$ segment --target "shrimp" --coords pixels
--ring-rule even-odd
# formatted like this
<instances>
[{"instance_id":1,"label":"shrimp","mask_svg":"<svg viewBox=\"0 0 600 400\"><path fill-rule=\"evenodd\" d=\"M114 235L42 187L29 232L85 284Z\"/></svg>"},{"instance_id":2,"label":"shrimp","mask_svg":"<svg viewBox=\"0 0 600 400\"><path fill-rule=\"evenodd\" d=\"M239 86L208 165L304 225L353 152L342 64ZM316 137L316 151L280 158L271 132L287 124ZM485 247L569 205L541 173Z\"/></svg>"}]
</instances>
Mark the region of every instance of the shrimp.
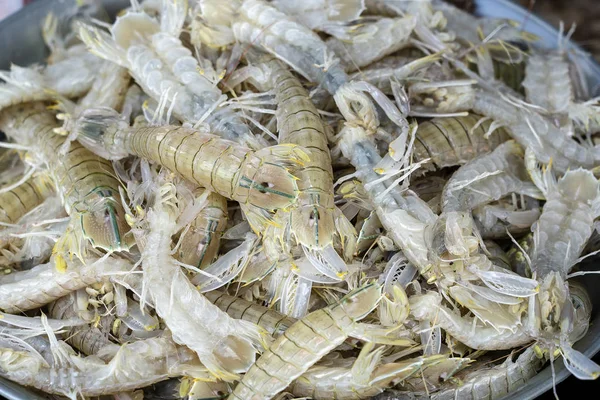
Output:
<instances>
[{"instance_id":1,"label":"shrimp","mask_svg":"<svg viewBox=\"0 0 600 400\"><path fill-rule=\"evenodd\" d=\"M0 111L8 107L28 102L54 100L57 94L63 97L72 98L82 96L90 89L97 73L103 68L104 64L95 56L84 51L78 51L67 58L44 68L32 67L25 68L13 65L10 71L0 71L0 78L6 82L0 85Z\"/></svg>"},{"instance_id":2,"label":"shrimp","mask_svg":"<svg viewBox=\"0 0 600 400\"><path fill-rule=\"evenodd\" d=\"M365 82L351 82L339 63L339 59L330 53L326 45L317 34L261 0L248 0L233 3L231 7L226 8L218 3L212 4L213 0L206 0L203 4L210 3L212 7L200 10L202 18L209 24L213 22L219 24L220 29L233 33L232 38L242 43L252 44L279 58L311 82L319 83L331 94L335 94L336 103L346 118L352 121L359 120L371 131L375 131L379 121L372 99L381 106L388 118L401 127L405 124L399 112L388 98L375 87ZM191 36L210 45L214 45L210 36L194 35L193 31ZM350 103L355 103L358 107L351 108Z\"/></svg>"},{"instance_id":3,"label":"shrimp","mask_svg":"<svg viewBox=\"0 0 600 400\"><path fill-rule=\"evenodd\" d=\"M46 111L43 104L37 103L29 107L20 105L6 110L0 117L0 129L19 143L32 148L31 154L37 158L37 164L46 164L67 212L71 216L75 238L65 237L65 244L71 252L81 256L85 254L79 235L91 242L93 246L112 251L117 251L129 248L126 233L130 230L125 221L119 193L119 182L109 161L100 158L77 143L73 143L69 152L65 157L60 157L56 152L65 139L51 131L55 125L53 115Z\"/></svg>"},{"instance_id":4,"label":"shrimp","mask_svg":"<svg viewBox=\"0 0 600 400\"><path fill-rule=\"evenodd\" d=\"M403 18L382 18L372 23L362 24L358 26L348 26L345 30L346 37L339 38L333 37L329 39L325 42L328 48L334 52L340 59L345 67L346 71L351 72L370 64L409 45L409 37L417 23L417 19L411 15Z\"/></svg>"},{"instance_id":5,"label":"shrimp","mask_svg":"<svg viewBox=\"0 0 600 400\"><path fill-rule=\"evenodd\" d=\"M20 348L14 349L5 345L0 348L0 369L2 375L25 386L31 386L49 393L59 394L73 398L77 395L90 396L97 396L137 389L165 379L165 378L187 374L204 379L208 378L205 370L191 351L175 345L169 338L153 338L122 345L110 362L104 363L95 356L80 358L65 342L58 342L52 333L50 344L53 358L51 364L29 350Z\"/></svg>"},{"instance_id":6,"label":"shrimp","mask_svg":"<svg viewBox=\"0 0 600 400\"><path fill-rule=\"evenodd\" d=\"M431 398L437 400L465 398L481 399L479 398L498 399L505 395L513 392L539 372L543 366L544 360L538 357L533 347L529 347L513 361L511 356L507 357L506 361L499 365L489 368L472 371L466 374L465 378L461 379L462 383L459 387L443 388L439 391L432 394Z\"/></svg>"},{"instance_id":7,"label":"shrimp","mask_svg":"<svg viewBox=\"0 0 600 400\"><path fill-rule=\"evenodd\" d=\"M296 319L290 317L273 310L248 301L238 297L231 296L223 292L218 291L204 292L204 296L223 311L227 312L230 317L247 321L254 323L258 325L272 335L277 337L283 334L290 326L296 322Z\"/></svg>"},{"instance_id":8,"label":"shrimp","mask_svg":"<svg viewBox=\"0 0 600 400\"><path fill-rule=\"evenodd\" d=\"M573 305L569 300L569 289L566 283L567 274L578 261L580 255L592 233L595 219L600 214L600 185L591 172L579 169L568 172L556 182L547 172L543 178L546 185L542 187L547 200L543 208L540 218L532 229L533 234L533 253L531 257L531 266L532 272L541 285L535 319L530 327L532 335L538 338L538 345L550 351L557 345L565 357L577 357L577 352L573 350L565 337L573 327ZM594 376L600 375L600 368L595 363L590 373ZM573 365L570 359L567 368L577 367L577 361ZM563 314L568 315L564 321L560 319Z\"/></svg>"},{"instance_id":9,"label":"shrimp","mask_svg":"<svg viewBox=\"0 0 600 400\"><path fill-rule=\"evenodd\" d=\"M429 292L427 293L413 296L409 298L411 314L418 320L424 319L432 322L439 326L455 339L474 349L497 350L514 348L528 343L533 340L527 333L523 326L515 326L513 330L507 329L498 330L494 327L487 325L483 325L477 318L465 317L461 316L458 312L450 309L441 303L441 295L435 292Z\"/></svg>"},{"instance_id":10,"label":"shrimp","mask_svg":"<svg viewBox=\"0 0 600 400\"><path fill-rule=\"evenodd\" d=\"M221 237L225 229L227 222L227 202L225 198L215 193L210 193L206 199L207 203L197 215L190 224L189 230L185 233L179 247L178 254L178 260L186 264L194 266L202 269L211 263L217 256ZM199 188L195 193L203 191Z\"/></svg>"},{"instance_id":11,"label":"shrimp","mask_svg":"<svg viewBox=\"0 0 600 400\"><path fill-rule=\"evenodd\" d=\"M295 379L299 377L326 354L345 341L348 336L360 332L355 332L359 327L355 322L365 317L376 307L381 295L381 287L376 284L370 284L359 288L349 293L339 301L325 308L312 312L294 324L284 332L254 364L236 386L229 399L270 399L286 387Z\"/></svg>"},{"instance_id":12,"label":"shrimp","mask_svg":"<svg viewBox=\"0 0 600 400\"><path fill-rule=\"evenodd\" d=\"M59 108L63 108L62 113L58 115L59 119L63 120L63 126L55 129L56 133L69 135L59 150L62 155L66 154L72 141L76 139L77 132L74 128L74 122L80 114L88 108L97 107L107 107L115 109L119 109L123 103L130 78L127 70L117 64L113 64L107 63L106 67L101 70L95 80L87 94L76 104L72 104L65 99L59 102Z\"/></svg>"},{"instance_id":13,"label":"shrimp","mask_svg":"<svg viewBox=\"0 0 600 400\"><path fill-rule=\"evenodd\" d=\"M98 154L109 159L120 159L132 154L151 160L179 174L189 181L230 199L237 201L257 218L267 218L269 212L295 204L298 194L298 188L295 177L289 172L288 166L295 166L307 161L308 157L300 147L292 145L281 145L265 148L255 152L246 147L210 134L202 133L195 129L175 126L132 128L113 109L94 109L86 111L78 121L79 140ZM261 233L261 228L257 225L256 231Z\"/></svg>"},{"instance_id":14,"label":"shrimp","mask_svg":"<svg viewBox=\"0 0 600 400\"><path fill-rule=\"evenodd\" d=\"M434 167L438 169L463 164L478 156L491 151L509 139L508 133L502 129L496 130L488 136L487 133L490 129L491 121L485 119L479 123L482 117L472 114L465 117L435 118L420 124L417 129L413 155L415 163L430 159L430 161L423 164L424 168L430 169Z\"/></svg>"},{"instance_id":15,"label":"shrimp","mask_svg":"<svg viewBox=\"0 0 600 400\"><path fill-rule=\"evenodd\" d=\"M513 196L508 196L496 202L478 207L473 210L473 216L482 237L486 239L493 239L504 238L508 236L507 231L512 235L517 235L526 233L530 231L530 227L537 221L541 213L541 208L538 200L532 198L527 196L521 196L520 202L514 194Z\"/></svg>"},{"instance_id":16,"label":"shrimp","mask_svg":"<svg viewBox=\"0 0 600 400\"><path fill-rule=\"evenodd\" d=\"M307 3L298 2L293 0L278 0L272 3L281 11L293 16L302 24L313 30L326 30L330 26L350 22L359 18L360 14L364 9L364 0L325 0L327 1L320 0Z\"/></svg>"},{"instance_id":17,"label":"shrimp","mask_svg":"<svg viewBox=\"0 0 600 400\"><path fill-rule=\"evenodd\" d=\"M442 208L444 212L455 211L468 211L487 203L501 198L511 193L516 193L530 196L536 198L542 198L541 194L533 182L529 181L523 159L524 151L515 141L508 141L498 147L491 153L474 159L456 171L446 185L442 195Z\"/></svg>"},{"instance_id":18,"label":"shrimp","mask_svg":"<svg viewBox=\"0 0 600 400\"><path fill-rule=\"evenodd\" d=\"M80 37L94 54L117 63L126 68L145 92L157 101L166 96L174 115L182 121L194 124L205 122L210 126L211 131L227 139L242 143L254 149L264 148L265 143L254 136L238 114L229 107L218 107L226 98L216 86L219 77L214 76L212 82L208 75L200 74L203 69L178 38L187 12L187 0L162 0L163 10L160 23L142 12L129 12L118 18L111 30L111 35L87 25L80 25Z\"/></svg>"},{"instance_id":19,"label":"shrimp","mask_svg":"<svg viewBox=\"0 0 600 400\"><path fill-rule=\"evenodd\" d=\"M21 217L42 203L45 199L54 194L54 189L48 176L42 173L29 179L10 190L0 193L0 223L11 224L17 223Z\"/></svg>"},{"instance_id":20,"label":"shrimp","mask_svg":"<svg viewBox=\"0 0 600 400\"><path fill-rule=\"evenodd\" d=\"M142 299L151 299L157 313L165 322L172 334L175 342L185 345L197 353L203 363L213 375L224 380L234 380L254 362L255 354L265 341L264 333L258 326L246 321L232 319L228 315L212 304L199 292L187 278L171 254L171 236L177 231L177 208L172 202L175 197L175 187L168 181L163 183L159 175L156 189L156 200L144 218L138 222L140 233L136 234L136 240L141 250L141 262L144 273L143 282Z\"/></svg>"},{"instance_id":21,"label":"shrimp","mask_svg":"<svg viewBox=\"0 0 600 400\"><path fill-rule=\"evenodd\" d=\"M287 228L305 248L320 250L333 245L333 238L336 230L344 241L342 245L348 245L354 232L342 229L350 225L348 221L342 222L338 220L344 217L334 205L333 176L331 161L324 124L302 85L298 79L292 75L282 63L270 56L270 60L264 62L259 66L268 78L265 86L274 92L277 105L277 119L280 144L292 144L302 146L310 151L310 161L305 164L299 174L298 186L299 192L297 203L287 216L281 216L281 219L289 219L281 228L266 228L275 230L275 235L265 235L272 241L274 236L282 243Z\"/></svg>"},{"instance_id":22,"label":"shrimp","mask_svg":"<svg viewBox=\"0 0 600 400\"><path fill-rule=\"evenodd\" d=\"M522 105L504 95L500 95L487 90L476 90L473 103L473 110L477 113L491 118L496 122L496 126L500 125L505 127L513 138L525 148L529 148L540 162L547 164L552 160L552 166L558 173L563 173L570 169L583 168L590 169L600 164L600 147L586 147L566 135L549 120L538 113L527 109Z\"/></svg>"},{"instance_id":23,"label":"shrimp","mask_svg":"<svg viewBox=\"0 0 600 400\"><path fill-rule=\"evenodd\" d=\"M100 326L91 325L84 328L73 328L66 332L67 342L86 355L92 355L101 352L107 354L114 355L120 347L110 341L107 334L110 329L111 321L106 318L100 318L99 322ZM49 305L49 314L52 318L61 319L75 318L78 314L76 310L77 304L77 297L73 291L68 295L61 298L55 301Z\"/></svg>"},{"instance_id":24,"label":"shrimp","mask_svg":"<svg viewBox=\"0 0 600 400\"><path fill-rule=\"evenodd\" d=\"M350 367L338 366L314 366L292 383L289 390L297 397L308 397L316 400L321 399L368 399L380 393L385 389L398 383L413 375L417 374L423 369L442 360L445 356L420 357L400 362L381 364L382 352L387 348L381 347L373 351L372 345L366 344ZM351 361L344 358L343 363Z\"/></svg>"},{"instance_id":25,"label":"shrimp","mask_svg":"<svg viewBox=\"0 0 600 400\"><path fill-rule=\"evenodd\" d=\"M131 268L131 264L123 260L117 259L95 260L91 258L85 266L74 260L69 262L64 267L65 260L61 259L57 262L56 257L49 263L40 265L29 270L17 272L8 276L0 278L0 309L10 313L15 313L37 308L47 304L74 291L109 278L111 273L123 273Z\"/></svg>"}]
</instances>

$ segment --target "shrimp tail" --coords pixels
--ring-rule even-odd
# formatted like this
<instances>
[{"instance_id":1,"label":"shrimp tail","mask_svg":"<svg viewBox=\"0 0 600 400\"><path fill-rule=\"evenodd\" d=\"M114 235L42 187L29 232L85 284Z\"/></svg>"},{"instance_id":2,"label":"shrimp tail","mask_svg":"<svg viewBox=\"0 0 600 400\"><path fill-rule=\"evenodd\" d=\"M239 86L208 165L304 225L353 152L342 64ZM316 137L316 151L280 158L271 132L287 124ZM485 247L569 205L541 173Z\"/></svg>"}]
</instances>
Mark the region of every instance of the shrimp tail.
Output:
<instances>
[{"instance_id":1,"label":"shrimp tail","mask_svg":"<svg viewBox=\"0 0 600 400\"><path fill-rule=\"evenodd\" d=\"M109 148L105 145L104 138L105 133L110 130L116 130L129 127L126 121L118 112L110 108L104 107L101 108L89 109L83 112L75 123L75 129L79 141L87 148L96 154L104 158L114 160L126 157L128 154L117 146L112 146Z\"/></svg>"},{"instance_id":2,"label":"shrimp tail","mask_svg":"<svg viewBox=\"0 0 600 400\"><path fill-rule=\"evenodd\" d=\"M117 63L126 68L128 63L125 50L119 46L109 34L89 25L83 23L79 23L79 37L87 46L91 53L101 58Z\"/></svg>"}]
</instances>

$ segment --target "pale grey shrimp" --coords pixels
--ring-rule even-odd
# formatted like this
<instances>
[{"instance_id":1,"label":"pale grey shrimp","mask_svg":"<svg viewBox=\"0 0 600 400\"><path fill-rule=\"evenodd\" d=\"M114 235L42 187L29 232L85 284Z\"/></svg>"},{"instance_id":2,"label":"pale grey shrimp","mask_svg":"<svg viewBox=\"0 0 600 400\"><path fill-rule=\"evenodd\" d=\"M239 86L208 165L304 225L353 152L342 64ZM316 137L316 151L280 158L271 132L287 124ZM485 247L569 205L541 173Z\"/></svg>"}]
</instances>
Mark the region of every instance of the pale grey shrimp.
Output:
<instances>
[{"instance_id":1,"label":"pale grey shrimp","mask_svg":"<svg viewBox=\"0 0 600 400\"><path fill-rule=\"evenodd\" d=\"M111 29L112 36L93 27L84 25L80 25L80 36L93 53L126 67L145 92L157 101L166 97L174 115L182 121L194 124L205 122L210 125L212 131L225 138L243 143L255 149L264 147L264 143L257 140L247 126L230 107L218 107L226 98L216 85L220 78L201 75L198 62L178 38L187 12L187 2L182 0L171 1L163 0L163 11L160 23L142 12L129 12L117 20Z\"/></svg>"},{"instance_id":2,"label":"pale grey shrimp","mask_svg":"<svg viewBox=\"0 0 600 400\"><path fill-rule=\"evenodd\" d=\"M189 375L205 379L207 378L206 370L190 350L175 345L169 338L153 338L122 345L110 362L105 363L95 356L82 358L63 342L58 342L52 333L50 344L53 360L49 363L27 349L9 347L5 345L0 348L0 374L22 385L34 387L48 393L59 394L73 398L77 395L90 396L97 396L137 389L173 376Z\"/></svg>"},{"instance_id":3,"label":"pale grey shrimp","mask_svg":"<svg viewBox=\"0 0 600 400\"><path fill-rule=\"evenodd\" d=\"M336 360L333 366L314 366L292 383L289 390L297 397L309 397L316 400L321 399L369 399L390 387L403 381L409 377L419 373L423 369L446 358L445 356L438 355L426 357L419 357L395 363L381 363L381 356L386 347L380 347L374 351L372 345L368 344L363 347L358 357L349 367L335 366ZM343 359L344 364L351 360Z\"/></svg>"},{"instance_id":4,"label":"pale grey shrimp","mask_svg":"<svg viewBox=\"0 0 600 400\"><path fill-rule=\"evenodd\" d=\"M498 399L514 391L524 384L541 370L545 361L538 356L531 345L513 361L512 355L509 355L505 361L501 364L493 367L467 372L465 377L461 379L462 383L459 387L443 388L439 391L432 394L431 399L439 400L464 399Z\"/></svg>"},{"instance_id":5,"label":"pale grey shrimp","mask_svg":"<svg viewBox=\"0 0 600 400\"><path fill-rule=\"evenodd\" d=\"M339 301L329 306L310 313L287 329L252 366L235 388L229 399L270 399L285 388L295 379L299 377L324 356L339 345L343 343L349 335L360 333L360 329L356 321L362 319L376 307L381 295L381 287L376 284L370 284L357 289L349 293Z\"/></svg>"},{"instance_id":6,"label":"pale grey shrimp","mask_svg":"<svg viewBox=\"0 0 600 400\"><path fill-rule=\"evenodd\" d=\"M56 94L68 98L80 97L90 89L97 74L105 64L95 56L84 51L79 51L66 59L44 67L25 67L12 66L11 71L0 71L0 78L6 82L0 85L0 110L17 104L35 101L42 101L53 100Z\"/></svg>"},{"instance_id":7,"label":"pale grey shrimp","mask_svg":"<svg viewBox=\"0 0 600 400\"><path fill-rule=\"evenodd\" d=\"M0 278L0 308L6 312L14 313L34 309L49 303L74 291L104 280L108 280L111 273L123 273L132 267L128 262L112 258L107 260L88 260L87 266L74 261L65 266L65 260L43 264L26 271L22 271Z\"/></svg>"},{"instance_id":8,"label":"pale grey shrimp","mask_svg":"<svg viewBox=\"0 0 600 400\"><path fill-rule=\"evenodd\" d=\"M457 170L446 185L442 197L442 208L444 212L455 211L468 211L490 202L498 200L511 193L515 193L540 198L541 194L534 184L529 180L523 159L524 155L523 149L515 141L508 141L498 147L491 153L474 159Z\"/></svg>"},{"instance_id":9,"label":"pale grey shrimp","mask_svg":"<svg viewBox=\"0 0 600 400\"><path fill-rule=\"evenodd\" d=\"M176 199L175 187L168 181L163 183L159 175L154 202L146 215L139 223L139 228L134 228L137 243L141 250L141 261L143 272L142 301L151 300L158 316L162 318L171 332L176 343L184 344L197 353L203 363L211 374L224 380L234 380L238 378L237 374L245 372L254 361L256 352L264 345L265 333L256 325L246 321L233 319L207 300L188 279L171 253L172 236L177 232L178 206L172 202Z\"/></svg>"},{"instance_id":10,"label":"pale grey shrimp","mask_svg":"<svg viewBox=\"0 0 600 400\"><path fill-rule=\"evenodd\" d=\"M94 355L101 351L106 354L114 355L118 351L119 346L109 340L108 334L111 328L112 322L110 318L103 317L98 320L98 326L92 325L81 328L81 327L72 328L65 334L67 342L80 351L87 355ZM73 292L51 303L48 307L50 317L58 319L66 319L78 316L77 303L77 295Z\"/></svg>"},{"instance_id":11,"label":"pale grey shrimp","mask_svg":"<svg viewBox=\"0 0 600 400\"><path fill-rule=\"evenodd\" d=\"M563 173L568 170L580 167L590 169L600 164L600 147L586 147L566 135L549 120L535 112L528 110L523 106L501 94L485 90L476 90L472 109L479 114L492 118L495 122L495 126L502 125L509 131L510 135L524 147L532 150L538 160L546 164L552 160L552 166L558 173Z\"/></svg>"},{"instance_id":12,"label":"pale grey shrimp","mask_svg":"<svg viewBox=\"0 0 600 400\"><path fill-rule=\"evenodd\" d=\"M514 326L513 330L507 329L503 329L499 330L493 326L485 325L476 318L461 316L459 312L451 309L440 303L442 300L441 295L435 292L429 292L425 294L413 296L409 299L410 303L411 314L418 320L425 319L440 327L453 337L468 346L474 349L496 350L505 349L511 349L529 343L532 339L525 330L523 326Z\"/></svg>"},{"instance_id":13,"label":"pale grey shrimp","mask_svg":"<svg viewBox=\"0 0 600 400\"><path fill-rule=\"evenodd\" d=\"M333 37L329 39L325 42L328 48L334 52L340 59L349 73L372 63L409 45L409 38L417 23L417 19L411 15L404 18L382 18L370 23L364 23L357 27L350 25L345 29L346 37L339 38Z\"/></svg>"},{"instance_id":14,"label":"pale grey shrimp","mask_svg":"<svg viewBox=\"0 0 600 400\"><path fill-rule=\"evenodd\" d=\"M336 25L349 22L358 19L361 13L364 9L364 0L322 0L307 2L300 2L293 0L278 0L273 2L274 6L283 12L294 17L300 22L312 30L324 30L331 25Z\"/></svg>"}]
</instances>

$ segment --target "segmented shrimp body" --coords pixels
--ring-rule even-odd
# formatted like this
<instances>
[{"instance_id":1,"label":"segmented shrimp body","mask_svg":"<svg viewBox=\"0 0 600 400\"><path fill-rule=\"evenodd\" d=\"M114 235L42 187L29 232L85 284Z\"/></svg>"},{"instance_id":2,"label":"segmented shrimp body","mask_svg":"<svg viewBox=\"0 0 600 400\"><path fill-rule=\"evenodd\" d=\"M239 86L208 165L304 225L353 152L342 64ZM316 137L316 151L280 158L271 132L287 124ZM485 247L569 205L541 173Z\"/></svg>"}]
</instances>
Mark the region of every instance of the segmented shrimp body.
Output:
<instances>
[{"instance_id":1,"label":"segmented shrimp body","mask_svg":"<svg viewBox=\"0 0 600 400\"><path fill-rule=\"evenodd\" d=\"M380 286L372 284L351 292L338 302L327 307L310 313L287 329L251 367L234 389L233 393L229 396L229 400L270 399L285 388L295 379L299 377L326 354L345 341L357 321L364 317L375 308L379 300L381 292Z\"/></svg>"},{"instance_id":2,"label":"segmented shrimp body","mask_svg":"<svg viewBox=\"0 0 600 400\"><path fill-rule=\"evenodd\" d=\"M244 206L270 211L285 207L295 203L298 195L296 179L287 169L309 158L299 147L292 145L282 145L265 148L256 152L240 144L190 128L170 126L131 128L111 109L88 110L78 122L80 140L99 154L112 159L119 159L131 154L156 162L196 184L230 199L238 201Z\"/></svg>"},{"instance_id":3,"label":"segmented shrimp body","mask_svg":"<svg viewBox=\"0 0 600 400\"><path fill-rule=\"evenodd\" d=\"M39 205L48 197L54 194L54 188L50 179L46 174L41 174L31 178L9 191L0 194L0 222L12 224L16 223L21 217L34 208Z\"/></svg>"},{"instance_id":4,"label":"segmented shrimp body","mask_svg":"<svg viewBox=\"0 0 600 400\"><path fill-rule=\"evenodd\" d=\"M442 196L442 208L444 212L455 211L468 211L482 205L501 198L511 193L516 193L541 197L541 193L528 178L523 160L524 153L522 148L515 141L508 141L496 148L492 153L478 157L460 168L451 178L445 186Z\"/></svg>"},{"instance_id":5,"label":"segmented shrimp body","mask_svg":"<svg viewBox=\"0 0 600 400\"><path fill-rule=\"evenodd\" d=\"M204 294L206 298L231 317L236 319L240 319L257 324L264 329L270 334L277 337L283 334L290 326L296 322L296 319L289 317L274 310L243 299L239 297L231 296L223 292L217 291L211 291Z\"/></svg>"},{"instance_id":6,"label":"segmented shrimp body","mask_svg":"<svg viewBox=\"0 0 600 400\"><path fill-rule=\"evenodd\" d=\"M88 265L83 265L73 260L67 265L66 270L57 268L54 261L49 263L40 265L26 271L20 271L0 279L0 309L10 313L16 313L37 308L50 303L74 291L110 278L107 274L111 272L122 273L131 268L131 264L122 260L112 259L104 261L88 260Z\"/></svg>"},{"instance_id":7,"label":"segmented shrimp body","mask_svg":"<svg viewBox=\"0 0 600 400\"><path fill-rule=\"evenodd\" d=\"M221 236L225 230L227 222L227 200L223 197L215 193L210 193L206 198L207 203L190 224L190 227L181 241L178 252L178 259L186 264L195 266L199 268L205 267L212 262L216 258L219 248ZM195 192L202 192L202 188Z\"/></svg>"},{"instance_id":8,"label":"segmented shrimp body","mask_svg":"<svg viewBox=\"0 0 600 400\"><path fill-rule=\"evenodd\" d=\"M280 144L293 144L302 146L309 151L309 160L298 173L298 186L299 194L296 206L289 212L289 223L292 232L300 243L309 248L323 248L332 244L335 231L334 214L333 176L331 161L324 124L302 85L281 62L275 59L271 59L262 65L269 77L268 87L274 91L277 105L277 120Z\"/></svg>"},{"instance_id":9,"label":"segmented shrimp body","mask_svg":"<svg viewBox=\"0 0 600 400\"><path fill-rule=\"evenodd\" d=\"M97 156L78 143L74 143L63 158L58 152L64 141L63 137L52 132L55 125L54 116L46 110L43 104L37 103L31 106L14 106L0 116L0 129L21 144L31 147L38 163L47 165L54 182L64 203L67 213L72 216L73 222L85 237L89 239L94 246L109 250L119 250L128 248L126 233L129 229L125 221L118 188L120 184L109 161Z\"/></svg>"},{"instance_id":10,"label":"segmented shrimp body","mask_svg":"<svg viewBox=\"0 0 600 400\"><path fill-rule=\"evenodd\" d=\"M507 132L503 129L498 129L486 136L492 121L486 120L478 124L482 117L470 113L470 116L462 117L436 118L418 125L413 155L415 162L419 162L428 159L432 160L423 166L430 168L434 166L438 169L463 164L476 157L491 151L510 138Z\"/></svg>"},{"instance_id":11,"label":"segmented shrimp body","mask_svg":"<svg viewBox=\"0 0 600 400\"><path fill-rule=\"evenodd\" d=\"M4 347L0 348L0 368L2 375L25 386L31 386L49 393L59 394L71 397L76 395L95 396L132 390L147 386L170 377L185 374L205 378L205 370L191 351L177 346L168 338L152 338L123 345L109 363L104 363L96 357L82 358L77 355L69 348L69 352L63 348L59 357L53 353L54 359L51 365L32 352L25 350L16 350Z\"/></svg>"},{"instance_id":12,"label":"segmented shrimp body","mask_svg":"<svg viewBox=\"0 0 600 400\"><path fill-rule=\"evenodd\" d=\"M248 127L234 110L228 107L218 107L226 98L216 85L219 79L215 73L212 82L208 76L199 73L202 69L190 50L181 43L179 36L187 11L187 2L182 0L171 1L163 0L163 10L160 23L143 12L130 12L118 18L111 30L112 37L96 28L84 25L80 26L80 36L93 53L108 60L115 62L126 68L145 92L158 102L164 96L172 108L173 114L182 121L194 123L205 121L213 132L227 139L242 143L255 149L263 147L264 143L254 137Z\"/></svg>"}]
</instances>

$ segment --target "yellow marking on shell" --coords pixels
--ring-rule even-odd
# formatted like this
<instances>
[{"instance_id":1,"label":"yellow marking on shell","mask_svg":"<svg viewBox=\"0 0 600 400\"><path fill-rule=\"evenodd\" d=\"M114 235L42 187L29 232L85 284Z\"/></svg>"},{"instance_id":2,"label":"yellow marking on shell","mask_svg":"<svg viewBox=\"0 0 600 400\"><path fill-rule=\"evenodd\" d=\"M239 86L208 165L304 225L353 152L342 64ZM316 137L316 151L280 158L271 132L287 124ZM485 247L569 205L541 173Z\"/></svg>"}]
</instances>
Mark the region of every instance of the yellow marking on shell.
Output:
<instances>
[{"instance_id":1,"label":"yellow marking on shell","mask_svg":"<svg viewBox=\"0 0 600 400\"><path fill-rule=\"evenodd\" d=\"M112 326L112 333L115 335L117 335L119 329L121 324L121 320L117 318L113 323Z\"/></svg>"},{"instance_id":2,"label":"yellow marking on shell","mask_svg":"<svg viewBox=\"0 0 600 400\"><path fill-rule=\"evenodd\" d=\"M192 379L188 377L184 377L181 379L181 383L179 389L179 397L183 398L187 396L189 393L191 389L192 385Z\"/></svg>"},{"instance_id":3,"label":"yellow marking on shell","mask_svg":"<svg viewBox=\"0 0 600 400\"><path fill-rule=\"evenodd\" d=\"M227 72L226 69L223 69L219 75L218 76L219 80L221 80L225 77Z\"/></svg>"},{"instance_id":4,"label":"yellow marking on shell","mask_svg":"<svg viewBox=\"0 0 600 400\"><path fill-rule=\"evenodd\" d=\"M144 329L149 332L154 330L159 326L155 325L146 325L148 326L144 326Z\"/></svg>"},{"instance_id":5,"label":"yellow marking on shell","mask_svg":"<svg viewBox=\"0 0 600 400\"><path fill-rule=\"evenodd\" d=\"M134 217L129 214L125 214L125 219L127 223L130 227L133 227L136 221Z\"/></svg>"},{"instance_id":6,"label":"yellow marking on shell","mask_svg":"<svg viewBox=\"0 0 600 400\"><path fill-rule=\"evenodd\" d=\"M96 328L98 328L100 324L101 320L101 319L100 315L96 314L92 323L92 325Z\"/></svg>"},{"instance_id":7,"label":"yellow marking on shell","mask_svg":"<svg viewBox=\"0 0 600 400\"><path fill-rule=\"evenodd\" d=\"M336 275L338 278L342 279L346 278L344 277L349 273L346 271L344 272L337 272Z\"/></svg>"},{"instance_id":8,"label":"yellow marking on shell","mask_svg":"<svg viewBox=\"0 0 600 400\"><path fill-rule=\"evenodd\" d=\"M378 174L383 174L385 171L385 169L381 168L375 168L374 171Z\"/></svg>"},{"instance_id":9,"label":"yellow marking on shell","mask_svg":"<svg viewBox=\"0 0 600 400\"><path fill-rule=\"evenodd\" d=\"M67 270L67 264L65 260L62 255L58 254L55 254L54 258L55 266L56 270L60 273L65 273Z\"/></svg>"},{"instance_id":10,"label":"yellow marking on shell","mask_svg":"<svg viewBox=\"0 0 600 400\"><path fill-rule=\"evenodd\" d=\"M431 276L431 277L427 279L427 283L430 284L434 283L437 279L437 277L438 276L435 275Z\"/></svg>"}]
</instances>

